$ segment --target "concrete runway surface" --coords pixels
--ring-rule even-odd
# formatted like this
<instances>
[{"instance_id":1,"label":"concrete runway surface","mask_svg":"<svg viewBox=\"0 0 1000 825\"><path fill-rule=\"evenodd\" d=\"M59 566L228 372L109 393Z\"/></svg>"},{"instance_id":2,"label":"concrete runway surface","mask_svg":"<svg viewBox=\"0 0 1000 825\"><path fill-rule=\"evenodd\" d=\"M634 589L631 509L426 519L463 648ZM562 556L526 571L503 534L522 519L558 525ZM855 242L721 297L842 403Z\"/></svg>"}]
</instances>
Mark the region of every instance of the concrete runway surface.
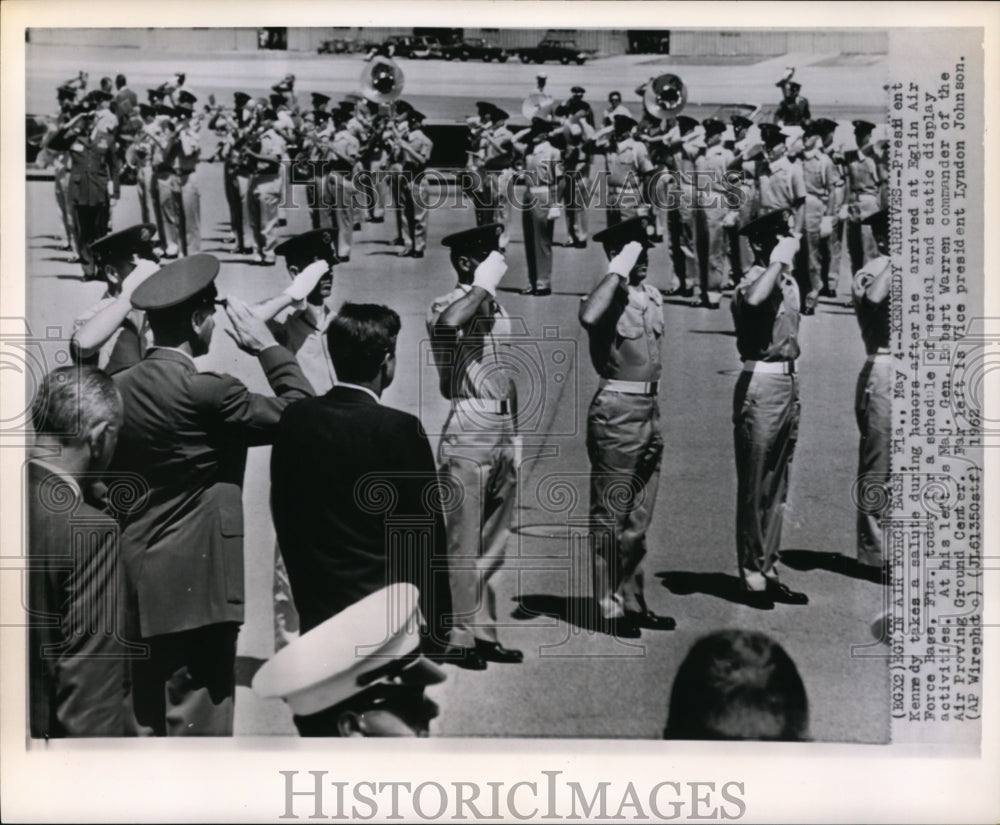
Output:
<instances>
[{"instance_id":1,"label":"concrete runway surface","mask_svg":"<svg viewBox=\"0 0 1000 825\"><path fill-rule=\"evenodd\" d=\"M695 638L731 626L768 632L784 646L798 665L810 699L812 737L819 741L887 742L889 731L886 663L868 628L883 604L884 588L853 576L854 514L850 499L858 440L853 410L854 384L865 355L853 311L829 299L801 327L802 417L783 535L783 580L810 595L810 606L757 611L738 602L734 537L736 487L731 419L732 394L739 367L728 297L717 312L666 300L660 399L666 452L645 565L648 606L678 619L676 632L652 633L628 643L578 627L580 589L570 585L575 529L567 523L586 513L588 464L583 437L586 410L597 384L576 315L579 299L606 272L600 248L554 248L553 297L528 299L514 292L527 283L521 228L516 221L499 299L525 329L551 372L543 381L525 374L521 389L539 400L539 432L529 445L520 476L518 525L497 583L502 642L527 653L522 665L492 665L483 673L448 667L448 681L429 690L442 709L431 734L453 736L660 738L673 674ZM440 431L447 407L425 384L436 380L421 356L426 306L455 283L441 236L475 224L470 204L435 209L430 216L428 256L421 260L395 258L393 217L381 225L365 224L349 263L335 269L334 299L388 303L403 317L396 379L383 403L419 414L432 434ZM786 65L798 65L815 116L825 112L820 100L850 112L877 109L882 93L882 67L814 55L780 57L748 66L652 66L650 55L613 58L578 67L546 66L554 93L581 82L596 107L610 88L632 89L648 75L677 69L700 99L776 101L774 82ZM216 58L29 47L28 105L54 100L54 85L84 67L95 79L121 70L137 90L185 69L195 90L261 90L294 70L298 89L350 91L363 63L354 57L222 54ZM247 618L240 637L236 729L237 735L295 734L289 713L280 701L260 701L248 688L250 676L273 651L271 589L274 536L267 505L269 449L250 451L245 485ZM35 334L57 325L68 337L74 317L102 296L102 285L82 282L80 269L59 246L60 225L51 181L27 184L27 321ZM535 66L407 62L407 99L446 99L459 117L468 110L468 98L518 98L531 84ZM255 301L282 290L288 281L281 265L261 268L224 250L227 231L221 164L202 163L197 174L201 194L203 250L221 257L220 292ZM219 329L202 368L230 372L256 391L268 392L261 369ZM651 253L649 282L667 289L673 281L668 252L663 244ZM112 216L116 229L139 221L137 194L127 187ZM566 478L578 495L569 508L554 513L547 485ZM286 234L309 228L307 210L286 209ZM591 232L604 227L603 215L592 213ZM565 226L558 222L555 241L566 242Z\"/></svg>"}]
</instances>

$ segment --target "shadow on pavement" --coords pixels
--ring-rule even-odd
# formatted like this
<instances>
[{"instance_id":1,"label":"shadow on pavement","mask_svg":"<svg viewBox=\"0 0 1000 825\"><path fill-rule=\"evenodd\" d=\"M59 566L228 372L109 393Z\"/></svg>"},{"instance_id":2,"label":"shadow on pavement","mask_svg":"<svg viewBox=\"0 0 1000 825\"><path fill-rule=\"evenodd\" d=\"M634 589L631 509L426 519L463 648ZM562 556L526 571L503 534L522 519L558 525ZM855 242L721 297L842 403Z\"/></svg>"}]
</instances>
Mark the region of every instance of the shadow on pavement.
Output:
<instances>
[{"instance_id":1,"label":"shadow on pavement","mask_svg":"<svg viewBox=\"0 0 1000 825\"><path fill-rule=\"evenodd\" d=\"M551 594L524 594L513 599L518 605L512 613L510 617L522 621L544 616L551 617L584 630L601 632L593 599L589 598L558 596Z\"/></svg>"},{"instance_id":2,"label":"shadow on pavement","mask_svg":"<svg viewBox=\"0 0 1000 825\"><path fill-rule=\"evenodd\" d=\"M837 553L799 549L783 550L780 555L781 562L791 568L799 571L824 570L836 573L851 578L881 583L883 574L881 568L861 564L855 559Z\"/></svg>"},{"instance_id":3,"label":"shadow on pavement","mask_svg":"<svg viewBox=\"0 0 1000 825\"><path fill-rule=\"evenodd\" d=\"M721 573L704 573L685 571L662 571L655 574L665 588L675 595L689 595L697 593L705 594L738 604L748 605L748 601L744 593L741 580L737 576Z\"/></svg>"},{"instance_id":4,"label":"shadow on pavement","mask_svg":"<svg viewBox=\"0 0 1000 825\"><path fill-rule=\"evenodd\" d=\"M736 336L735 330L707 330L689 329L687 332L695 334L705 334L720 335L732 337Z\"/></svg>"},{"instance_id":5,"label":"shadow on pavement","mask_svg":"<svg viewBox=\"0 0 1000 825\"><path fill-rule=\"evenodd\" d=\"M264 665L267 660L244 656L238 656L235 663L236 681L237 686L250 687L253 678L257 671Z\"/></svg>"}]
</instances>

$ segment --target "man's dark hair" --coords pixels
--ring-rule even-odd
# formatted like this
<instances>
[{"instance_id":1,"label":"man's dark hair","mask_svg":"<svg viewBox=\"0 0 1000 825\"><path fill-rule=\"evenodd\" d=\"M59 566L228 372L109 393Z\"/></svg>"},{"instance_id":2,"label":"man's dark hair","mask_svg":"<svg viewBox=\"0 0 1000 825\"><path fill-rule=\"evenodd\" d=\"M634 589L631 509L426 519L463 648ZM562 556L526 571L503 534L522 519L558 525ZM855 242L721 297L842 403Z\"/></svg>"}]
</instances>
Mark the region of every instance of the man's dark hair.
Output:
<instances>
[{"instance_id":1,"label":"man's dark hair","mask_svg":"<svg viewBox=\"0 0 1000 825\"><path fill-rule=\"evenodd\" d=\"M123 88L127 85L127 81L125 75L118 73L115 80L115 85L117 89Z\"/></svg>"},{"instance_id":2,"label":"man's dark hair","mask_svg":"<svg viewBox=\"0 0 1000 825\"><path fill-rule=\"evenodd\" d=\"M386 354L394 351L396 338L401 328L400 319L397 313L389 307L372 304L354 304L347 301L328 325L327 334L328 347L333 365L339 380L349 382L369 381L376 377Z\"/></svg>"},{"instance_id":3,"label":"man's dark hair","mask_svg":"<svg viewBox=\"0 0 1000 825\"><path fill-rule=\"evenodd\" d=\"M808 702L804 686L794 663L782 647L764 634L752 631L726 630L707 635L695 642L679 669L673 685L664 739L802 741L808 736Z\"/></svg>"},{"instance_id":4,"label":"man's dark hair","mask_svg":"<svg viewBox=\"0 0 1000 825\"><path fill-rule=\"evenodd\" d=\"M194 296L173 307L147 311L146 317L152 331L154 340L158 346L177 346L188 340L192 332L191 318L196 309L213 307L212 303L217 296L217 290L213 284Z\"/></svg>"},{"instance_id":5,"label":"man's dark hair","mask_svg":"<svg viewBox=\"0 0 1000 825\"><path fill-rule=\"evenodd\" d=\"M103 371L95 367L83 366L67 366L54 369L44 377L32 403L31 413L33 426L37 434L58 437L62 443L69 445L77 442L91 429L99 423L106 421L116 426L120 425L123 413L122 400L111 378Z\"/></svg>"}]
</instances>

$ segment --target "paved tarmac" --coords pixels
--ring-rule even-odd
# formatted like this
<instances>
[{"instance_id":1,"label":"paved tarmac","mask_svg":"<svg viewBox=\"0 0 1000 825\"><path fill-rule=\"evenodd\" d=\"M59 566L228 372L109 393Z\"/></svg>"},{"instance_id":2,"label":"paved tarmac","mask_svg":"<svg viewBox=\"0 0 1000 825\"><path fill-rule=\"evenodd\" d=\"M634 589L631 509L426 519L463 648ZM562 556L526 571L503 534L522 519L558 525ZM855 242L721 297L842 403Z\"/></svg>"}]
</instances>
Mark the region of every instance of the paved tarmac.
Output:
<instances>
[{"instance_id":1,"label":"paved tarmac","mask_svg":"<svg viewBox=\"0 0 1000 825\"><path fill-rule=\"evenodd\" d=\"M588 465L583 437L586 409L597 385L576 316L579 299L606 272L600 248L555 248L552 298L526 298L513 292L528 283L519 224L507 254L510 267L497 297L525 329L548 371L545 381L524 374L521 389L539 395L538 432L527 449L519 486L518 528L498 581L502 642L526 651L523 665L492 665L482 674L448 667L449 680L430 691L442 708L433 735L488 736L659 738L662 732L672 677L691 643L702 634L729 626L767 631L784 645L798 665L809 695L815 740L881 743L889 738L885 661L868 628L882 608L883 589L854 576L854 514L850 498L858 445L853 409L854 384L865 357L853 312L833 300L822 301L816 316L802 320L802 418L783 536L785 581L810 595L810 606L758 611L738 603L734 539L735 487L731 416L732 393L739 367L727 298L717 312L668 301L660 398L666 452L645 567L649 607L677 618L678 630L627 643L581 628L580 608L587 581L577 575L574 519L586 513ZM392 305L402 316L397 378L383 402L420 415L432 434L440 430L447 406L425 387L429 372L421 352L427 304L455 282L440 237L475 223L471 207L459 204L431 212L429 253L422 261L395 258L393 223L366 224L349 263L336 268L334 300L375 301ZM274 539L267 506L269 450L252 449L245 479L247 618L239 642L241 684L236 713L237 735L292 734L291 718L282 702L258 700L246 686L255 668L272 653L271 572ZM295 70L304 92L320 74L348 92L361 60L318 56L287 61L224 55L214 62L166 56L63 54L57 62L48 48L44 67L29 76L29 92L89 67L92 79L115 66L126 69L136 88L187 67L194 88L208 86L210 69L226 87L256 90ZM58 246L59 224L51 182L27 184L27 278L29 323L35 332L57 325L68 335L73 317L102 296L101 284L82 282L80 270ZM282 290L288 281L281 266L261 267L225 251L226 217L220 163L199 166L204 250L221 258L220 291L253 302ZM875 106L882 88L871 67L824 65L800 70L814 101L836 87L837 106ZM426 94L491 97L485 67L474 63L444 74L437 64L406 64L407 82ZM554 89L580 81L600 100L604 88L637 86L646 70L636 59L613 58L580 68L547 67ZM202 367L233 373L257 391L268 391L260 368L219 330ZM684 76L697 70L721 97L724 73L759 71L756 88L771 99L774 79L791 59L780 58L746 67L682 66ZM672 283L668 251L662 246L652 252L649 281L666 289ZM127 187L112 217L118 229L139 220L136 192ZM536 67L507 64L503 84L510 97L529 84ZM306 209L286 210L287 235L308 229ZM577 496L560 509L553 485L565 479ZM604 226L603 215L590 215L592 232ZM500 68L488 68L490 84L499 84ZM560 220L555 240L567 240Z\"/></svg>"}]
</instances>

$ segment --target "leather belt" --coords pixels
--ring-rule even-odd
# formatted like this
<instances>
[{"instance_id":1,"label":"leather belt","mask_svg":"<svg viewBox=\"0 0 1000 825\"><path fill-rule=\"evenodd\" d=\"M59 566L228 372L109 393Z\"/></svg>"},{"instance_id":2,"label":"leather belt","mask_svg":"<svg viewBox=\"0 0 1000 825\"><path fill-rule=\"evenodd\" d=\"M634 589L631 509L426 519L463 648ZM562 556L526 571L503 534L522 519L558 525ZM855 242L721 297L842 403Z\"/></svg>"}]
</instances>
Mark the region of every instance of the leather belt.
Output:
<instances>
[{"instance_id":1,"label":"leather belt","mask_svg":"<svg viewBox=\"0 0 1000 825\"><path fill-rule=\"evenodd\" d=\"M499 415L510 415L514 412L511 403L507 400L481 399L455 399L452 405L454 410L475 413L487 413Z\"/></svg>"},{"instance_id":2,"label":"leather belt","mask_svg":"<svg viewBox=\"0 0 1000 825\"><path fill-rule=\"evenodd\" d=\"M638 395L653 396L657 395L659 386L659 381L646 382L611 379L603 379L600 385L600 389L615 392Z\"/></svg>"},{"instance_id":3,"label":"leather belt","mask_svg":"<svg viewBox=\"0 0 1000 825\"><path fill-rule=\"evenodd\" d=\"M892 360L892 353L889 349L879 348L876 352L868 355L867 360L870 362L882 362Z\"/></svg>"},{"instance_id":4,"label":"leather belt","mask_svg":"<svg viewBox=\"0 0 1000 825\"><path fill-rule=\"evenodd\" d=\"M748 360L743 362L743 370L756 373L779 374L791 375L795 373L795 361L776 361L772 362Z\"/></svg>"}]
</instances>

